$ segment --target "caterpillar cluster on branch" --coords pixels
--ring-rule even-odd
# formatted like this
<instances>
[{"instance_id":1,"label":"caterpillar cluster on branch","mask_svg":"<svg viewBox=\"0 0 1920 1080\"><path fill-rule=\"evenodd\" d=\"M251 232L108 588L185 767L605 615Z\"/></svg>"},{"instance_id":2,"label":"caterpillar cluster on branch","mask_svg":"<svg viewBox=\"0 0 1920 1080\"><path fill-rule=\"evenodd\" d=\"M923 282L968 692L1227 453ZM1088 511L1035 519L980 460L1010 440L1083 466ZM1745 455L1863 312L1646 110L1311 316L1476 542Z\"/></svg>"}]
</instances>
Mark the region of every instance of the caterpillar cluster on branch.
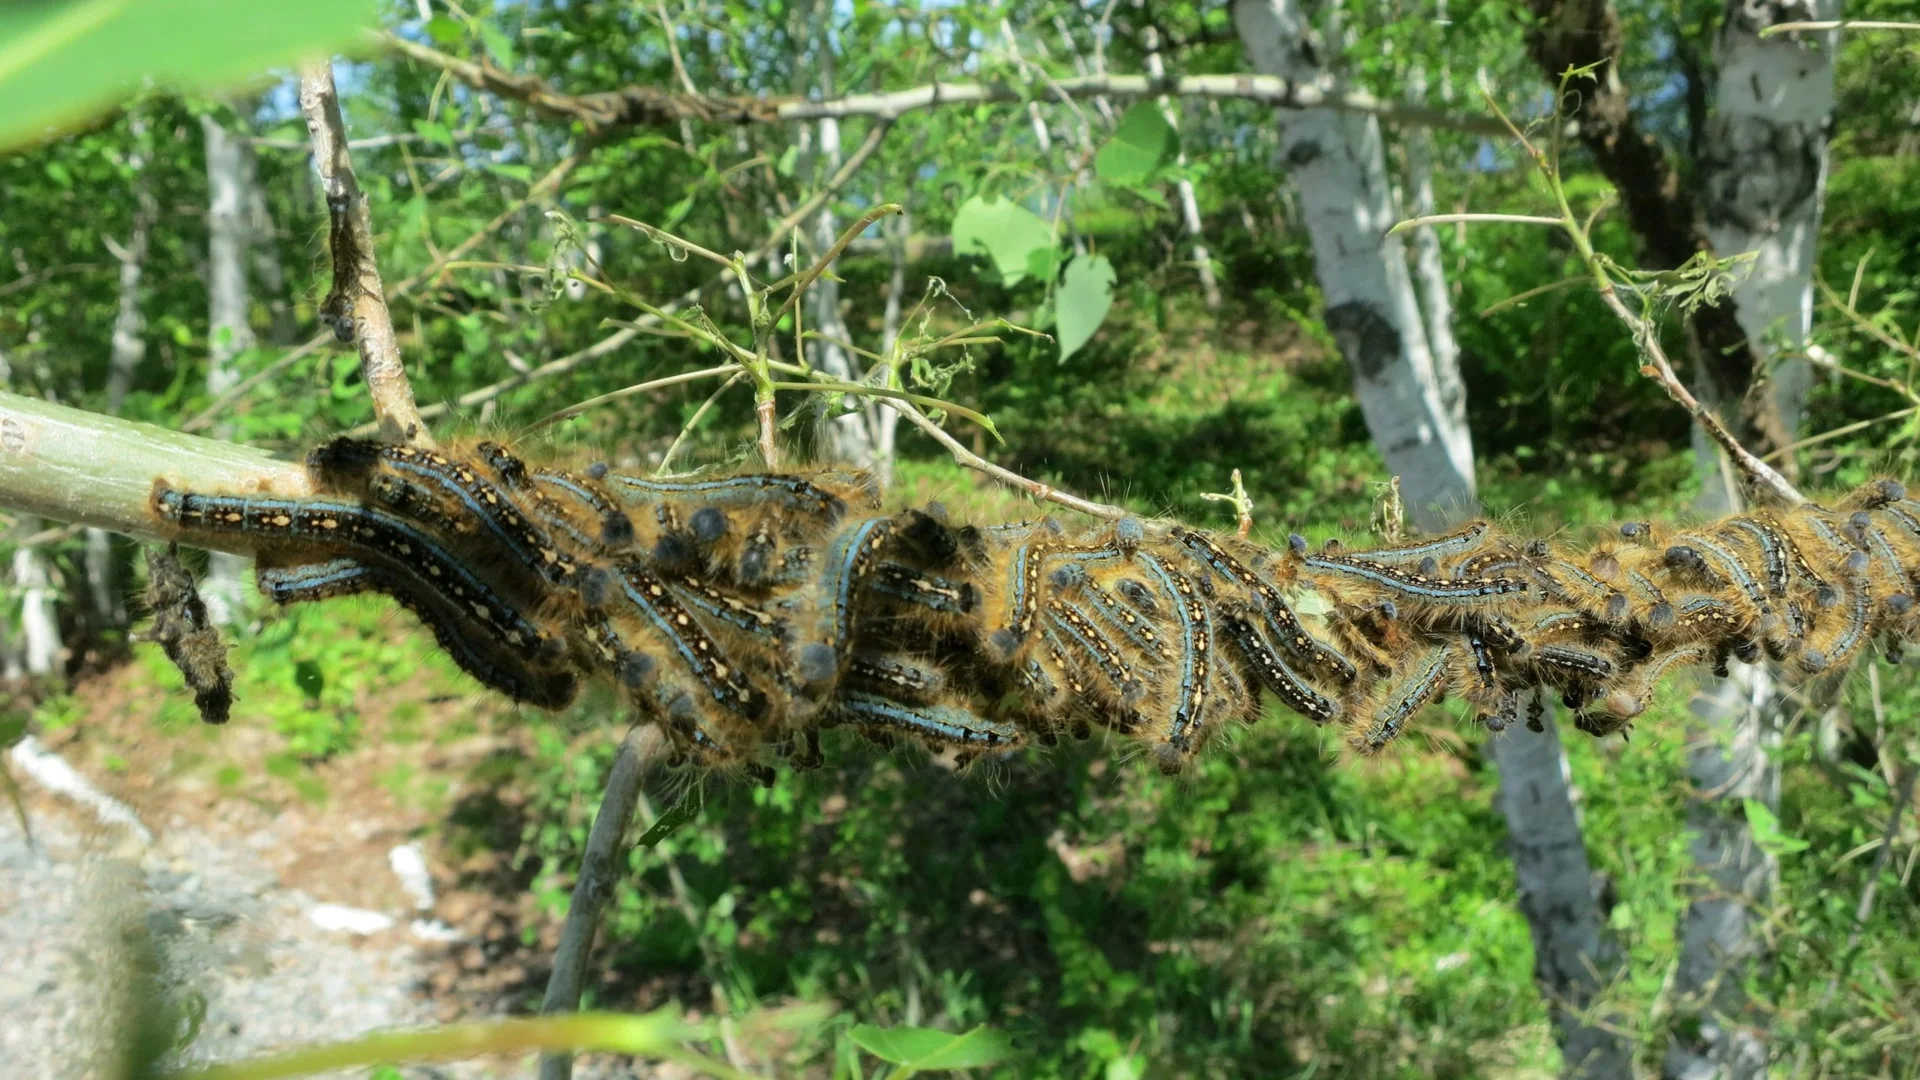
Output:
<instances>
[{"instance_id":1,"label":"caterpillar cluster on branch","mask_svg":"<svg viewBox=\"0 0 1920 1080\"><path fill-rule=\"evenodd\" d=\"M600 464L577 471L533 467L493 442L442 453L342 438L311 452L312 498L188 491L157 480L151 508L183 540L242 533L258 551L260 588L281 604L370 591L390 595L416 614L461 668L493 690L546 709L567 705L582 679L606 677L696 765L766 774L769 760L818 764L821 729L846 725L882 742L916 740L964 759L1106 730L1138 741L1166 773L1177 773L1221 733L1258 717L1262 689L1317 725L1338 726L1354 753L1376 755L1407 732L1430 703L1461 699L1495 732L1557 695L1594 736L1627 730L1663 679L1680 668L1766 658L1792 678L1839 670L1876 641L1893 654L1920 622L1920 508L1894 480L1875 481L1833 508L1809 505L1667 530L1638 521L1578 553L1475 521L1445 536L1363 551L1293 537L1281 551L1201 530L1130 520L1076 530L1053 520L961 525L937 505L886 515L864 475L821 471L667 480L619 474Z\"/></svg>"}]
</instances>

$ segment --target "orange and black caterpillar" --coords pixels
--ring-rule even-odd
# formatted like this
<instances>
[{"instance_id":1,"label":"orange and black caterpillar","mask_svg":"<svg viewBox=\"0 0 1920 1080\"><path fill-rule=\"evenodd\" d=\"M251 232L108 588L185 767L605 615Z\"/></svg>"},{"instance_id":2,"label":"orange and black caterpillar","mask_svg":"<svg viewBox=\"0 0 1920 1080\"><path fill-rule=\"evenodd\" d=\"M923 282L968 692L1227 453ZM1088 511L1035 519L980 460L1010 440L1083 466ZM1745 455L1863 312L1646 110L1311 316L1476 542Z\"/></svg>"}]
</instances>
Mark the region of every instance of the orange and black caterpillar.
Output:
<instances>
[{"instance_id":1,"label":"orange and black caterpillar","mask_svg":"<svg viewBox=\"0 0 1920 1080\"><path fill-rule=\"evenodd\" d=\"M1895 480L1879 480L1836 505L1777 508L1667 532L1636 521L1586 552L1510 536L1482 521L1445 536L1371 551L1314 546L1294 535L1278 550L1189 528L1130 520L1075 530L1050 519L1013 525L952 523L940 507L881 515L865 478L829 470L660 480L610 470L530 467L494 443L429 454L340 439L309 456L316 495L302 499L191 491L157 480L151 509L182 540L242 533L261 553L261 587L281 603L369 590L389 594L419 615L459 665L494 690L542 708L564 706L579 679L607 677L696 764L762 774L768 756L812 765L821 728L847 725L888 743L905 736L970 757L1104 730L1136 741L1173 774L1224 732L1258 715L1261 688L1316 724L1337 726L1355 754L1379 754L1412 728L1429 703L1462 699L1490 730L1502 730L1549 693L1575 710L1578 727L1598 736L1626 730L1664 678L1686 667L1770 660L1790 679L1836 672L1876 643L1894 655L1920 624L1920 507Z\"/></svg>"}]
</instances>

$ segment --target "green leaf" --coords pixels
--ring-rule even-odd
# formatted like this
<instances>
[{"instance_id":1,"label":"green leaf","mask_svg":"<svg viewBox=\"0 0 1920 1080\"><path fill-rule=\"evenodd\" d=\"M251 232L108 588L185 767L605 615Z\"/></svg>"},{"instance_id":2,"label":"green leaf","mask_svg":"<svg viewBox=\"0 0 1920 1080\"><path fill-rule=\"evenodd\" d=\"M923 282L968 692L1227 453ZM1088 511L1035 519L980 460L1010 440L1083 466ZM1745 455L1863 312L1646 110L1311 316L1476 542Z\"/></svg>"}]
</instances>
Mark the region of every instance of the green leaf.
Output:
<instances>
[{"instance_id":1,"label":"green leaf","mask_svg":"<svg viewBox=\"0 0 1920 1080\"><path fill-rule=\"evenodd\" d=\"M636 842L636 847L643 850L653 848L682 826L697 817L700 809L700 801L693 790L688 790L676 804L658 817L653 824Z\"/></svg>"},{"instance_id":2,"label":"green leaf","mask_svg":"<svg viewBox=\"0 0 1920 1080\"><path fill-rule=\"evenodd\" d=\"M1057 335L1060 347L1060 359L1064 361L1085 344L1099 328L1112 305L1116 274L1109 260L1101 255L1081 255L1068 263L1062 283L1056 294L1057 314Z\"/></svg>"},{"instance_id":3,"label":"green leaf","mask_svg":"<svg viewBox=\"0 0 1920 1080\"><path fill-rule=\"evenodd\" d=\"M480 38L488 54L499 67L510 71L515 67L516 55L511 39L496 25L487 21L481 21L477 25Z\"/></svg>"},{"instance_id":4,"label":"green leaf","mask_svg":"<svg viewBox=\"0 0 1920 1080\"><path fill-rule=\"evenodd\" d=\"M325 675L319 663L309 658L297 662L295 666L294 679L296 685L309 700L319 699L325 687Z\"/></svg>"},{"instance_id":5,"label":"green leaf","mask_svg":"<svg viewBox=\"0 0 1920 1080\"><path fill-rule=\"evenodd\" d=\"M0 4L0 147L28 142L68 126L136 91L146 79L177 90L213 89L254 78L267 71L357 40L375 21L373 0L316 0L300 3L262 3L257 0L35 0Z\"/></svg>"},{"instance_id":6,"label":"green leaf","mask_svg":"<svg viewBox=\"0 0 1920 1080\"><path fill-rule=\"evenodd\" d=\"M425 25L425 33L438 45L445 46L456 45L462 41L465 33L462 24L449 16L442 15L431 18Z\"/></svg>"},{"instance_id":7,"label":"green leaf","mask_svg":"<svg viewBox=\"0 0 1920 1080\"><path fill-rule=\"evenodd\" d=\"M449 147L453 144L450 129L442 122L423 119L416 119L413 123L415 132L431 143Z\"/></svg>"},{"instance_id":8,"label":"green leaf","mask_svg":"<svg viewBox=\"0 0 1920 1080\"><path fill-rule=\"evenodd\" d=\"M1756 843L1769 853L1777 856L1795 854L1807 850L1810 846L1808 841L1791 836L1783 832L1777 816L1764 802L1747 798L1744 802L1745 814Z\"/></svg>"},{"instance_id":9,"label":"green leaf","mask_svg":"<svg viewBox=\"0 0 1920 1080\"><path fill-rule=\"evenodd\" d=\"M1102 179L1119 186L1137 187L1177 157L1179 150L1178 135L1156 103L1141 101L1132 106L1122 117L1112 137L1095 155L1095 173Z\"/></svg>"},{"instance_id":10,"label":"green leaf","mask_svg":"<svg viewBox=\"0 0 1920 1080\"><path fill-rule=\"evenodd\" d=\"M849 1037L864 1050L885 1061L917 1071L987 1067L1004 1061L1016 1054L1016 1049L1004 1034L980 1026L959 1035L926 1028L882 1028L870 1025L858 1025L849 1032Z\"/></svg>"},{"instance_id":11,"label":"green leaf","mask_svg":"<svg viewBox=\"0 0 1920 1080\"><path fill-rule=\"evenodd\" d=\"M961 205L955 216L952 234L956 254L984 254L989 258L1004 284L1012 286L1029 276L1029 259L1037 251L1054 247L1055 243L1050 227L1034 213L1013 202L999 199L988 201L974 196Z\"/></svg>"}]
</instances>

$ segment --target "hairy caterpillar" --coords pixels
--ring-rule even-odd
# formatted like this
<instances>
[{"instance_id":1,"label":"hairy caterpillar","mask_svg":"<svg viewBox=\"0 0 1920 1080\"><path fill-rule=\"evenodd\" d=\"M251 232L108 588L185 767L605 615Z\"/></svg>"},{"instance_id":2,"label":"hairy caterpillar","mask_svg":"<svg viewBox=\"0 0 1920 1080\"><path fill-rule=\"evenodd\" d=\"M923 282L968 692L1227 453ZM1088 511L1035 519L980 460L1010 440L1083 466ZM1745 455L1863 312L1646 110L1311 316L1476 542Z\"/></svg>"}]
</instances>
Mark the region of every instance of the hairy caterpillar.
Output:
<instances>
[{"instance_id":1,"label":"hairy caterpillar","mask_svg":"<svg viewBox=\"0 0 1920 1080\"><path fill-rule=\"evenodd\" d=\"M1281 551L1200 530L1134 520L1080 530L1053 521L950 526L941 507L878 515L864 478L829 472L658 479L529 464L492 442L433 454L339 440L311 456L317 497L191 492L157 481L151 507L159 526L182 538L242 534L261 552L260 588L283 604L374 590L414 610L460 667L512 698L552 706L570 699L579 678L609 677L698 764L753 771L767 758L812 762L820 728L840 724L975 754L1104 729L1137 741L1165 772L1178 772L1233 722L1248 718L1261 690L1318 725L1338 723L1356 753L1383 752L1432 700L1459 696L1495 731L1520 720L1520 703L1549 690L1583 711L1580 726L1597 735L1625 729L1663 679L1686 667L1770 657L1790 679L1836 671L1876 643L1893 651L1920 625L1920 508L1893 482L1876 482L1839 505L1770 509L1671 531L1629 522L1614 541L1583 552L1507 535L1487 522L1369 552L1291 538Z\"/></svg>"}]
</instances>

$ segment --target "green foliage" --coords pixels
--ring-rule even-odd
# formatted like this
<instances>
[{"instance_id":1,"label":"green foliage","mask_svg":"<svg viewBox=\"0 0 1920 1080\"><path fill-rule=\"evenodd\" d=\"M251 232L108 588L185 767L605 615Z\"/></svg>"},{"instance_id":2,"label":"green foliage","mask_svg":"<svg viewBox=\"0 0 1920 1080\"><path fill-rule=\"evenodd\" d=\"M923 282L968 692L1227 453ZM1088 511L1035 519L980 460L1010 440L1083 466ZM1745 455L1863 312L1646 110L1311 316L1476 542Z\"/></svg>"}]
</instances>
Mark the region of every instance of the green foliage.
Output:
<instances>
[{"instance_id":1,"label":"green foliage","mask_svg":"<svg viewBox=\"0 0 1920 1080\"><path fill-rule=\"evenodd\" d=\"M135 91L146 78L177 91L211 90L258 77L263 70L320 52L350 40L373 23L374 4L368 0L323 0L295 5L263 5L244 0L29 0L0 9L0 148L30 139L49 127L70 125L119 96Z\"/></svg>"},{"instance_id":2,"label":"green foliage","mask_svg":"<svg viewBox=\"0 0 1920 1080\"><path fill-rule=\"evenodd\" d=\"M1075 256L1068 264L1055 301L1061 360L1068 359L1090 340L1112 307L1115 271L1106 256Z\"/></svg>"},{"instance_id":3,"label":"green foliage","mask_svg":"<svg viewBox=\"0 0 1920 1080\"><path fill-rule=\"evenodd\" d=\"M1492 795L1499 778L1461 729L1433 716L1430 746L1374 771L1333 765L1323 735L1272 717L1180 784L1078 745L957 779L921 761L834 746L844 764L762 790L714 779L660 810L619 885L604 946L620 1008L642 993L750 1011L779 998L836 1002L843 1018L798 1037L791 1056L861 1077L985 1026L1024 1052L976 1076L1537 1076L1558 1070ZM1178 138L1155 102L1062 105L1032 68L1065 77L1100 52L1110 72L1141 72L1149 17L1175 74L1243 71L1227 4L1115 5L1108 34L1078 4L758 5L666 4L685 75L703 92L804 96L859 93L970 80L1021 85L1050 128L1043 152L1025 103L904 113L855 180L826 202L842 225L891 200L912 216L899 304L902 349L999 319L1049 330L904 357L901 384L989 415L1006 443L981 452L1040 481L1225 528L1231 512L1202 498L1243 469L1259 533L1363 534L1380 467L1322 314L1312 252L1282 182L1273 109L1242 102L1177 102ZM733 342L755 342L757 328L711 264L594 218L621 213L718 252L749 251L831 171L794 124L636 128L595 140L482 93L447 90L437 68L385 58L340 69L353 135L410 138L354 152L411 378L423 404L515 379L489 406L453 410L445 430L514 436L563 457L654 463L718 382L649 391L529 437L531 421L597 394L712 363L683 338L643 335L543 380L519 372L580 354L649 305L701 290L691 322ZM286 85L220 106L153 91L72 136L0 158L1 346L13 389L105 409L121 249L139 223L136 182L160 199L141 290L147 351L120 411L176 427L209 406L203 114L267 141L305 138ZM1516 296L1580 273L1566 246L1543 230L1440 228L1485 503L1536 528L1679 511L1690 492L1686 418L1637 372L1634 347L1588 288ZM1770 922L1780 948L1752 989L1828 1075L1867 1075L1920 1057L1909 998L1920 977L1911 816L1875 866L1899 787L1872 746L1909 747L1920 686L1903 672L1883 679L1884 734L1863 685L1849 684L1835 735L1801 723L1784 739L1781 810L1750 820L1784 859ZM274 783L320 799L317 763L349 760L375 730L451 737L389 708L393 699L477 693L390 604L349 599L273 615L236 636L236 727L272 732ZM1617 898L1609 918L1630 962L1612 990L1652 1068L1664 1048L1675 925L1689 894L1682 693L1671 693L1628 747L1570 744L1590 853ZM1910 343L1920 316L1920 168L1908 147L1915 50L1849 34L1840 51L1841 110L1820 251L1822 278L1883 333ZM302 151L257 147L264 209L253 282L257 343L233 367L264 380L204 423L237 439L295 449L370 418L351 348L326 347L275 368L316 326L327 230ZM614 745L620 703L599 691L566 716L513 716L527 749L442 782L512 798L449 809L440 839L458 857L499 852L549 916L562 911ZM387 7L404 36L576 91L681 83L652 6L533 2ZM1479 68L1517 118L1539 117L1544 84L1525 51L1522 5L1451 2L1445 24L1402 5L1344 6L1345 79L1392 101L1409 98L1408 71L1426 69L1428 105L1468 111ZM224 85L342 34L320 25L354 6L202 3L193 12L246 7L227 38L156 24L139 43L143 69ZM1617 3L1628 45L1620 67L1643 130L1678 155L1692 135L1679 59L1709 56L1721 3ZM1807 431L1870 424L1802 455L1816 487L1848 487L1880 468L1913 474L1920 420L1897 391L1856 380L1819 382ZM1436 205L1553 212L1532 172L1498 141L1432 132ZM944 500L958 518L1036 511L963 475L929 439L903 430L895 478L901 500ZM835 267L854 344L879 356L894 268L876 227ZM121 64L66 64L3 112L18 132L128 85ZM1815 337L1847 367L1911 389L1911 360L1827 302ZM728 464L749 452L750 394L720 395L675 462ZM1183 226L1161 191L1177 175L1193 181L1225 305L1203 310ZM132 27L169 6L81 4L0 13L0 73L28 74L14 26L108 10ZM199 729L177 673L142 647L146 712L174 739ZM1637 263L1633 233L1617 207L1600 215L1593 242L1618 267ZM43 544L58 592L83 596L79 539ZM811 453L811 406L781 391L782 438L796 459ZM1574 152L1566 194L1583 216L1612 194ZM42 699L32 723L50 733L84 721L78 697ZM808 266L822 247L811 223L778 246ZM1906 0L1865 0L1851 18L1900 17ZM585 156L550 193L532 185L574 152ZM237 799L257 778L224 771L216 780ZM858 147L873 121L847 118L841 142ZM574 269L615 289L567 291ZM1869 883L1879 899L1863 924L1854 915ZM791 361L792 321L771 331ZM471 239L465 265L436 262Z\"/></svg>"},{"instance_id":4,"label":"green foliage","mask_svg":"<svg viewBox=\"0 0 1920 1080\"><path fill-rule=\"evenodd\" d=\"M962 254L982 254L987 256L1001 283L1008 286L1016 285L1032 273L1045 268L1054 245L1052 230L1042 219L1022 206L1002 199L985 200L977 196L962 205L954 216L952 233L955 252ZM1043 280L1050 279L1050 273L1042 272L1036 275Z\"/></svg>"}]
</instances>

